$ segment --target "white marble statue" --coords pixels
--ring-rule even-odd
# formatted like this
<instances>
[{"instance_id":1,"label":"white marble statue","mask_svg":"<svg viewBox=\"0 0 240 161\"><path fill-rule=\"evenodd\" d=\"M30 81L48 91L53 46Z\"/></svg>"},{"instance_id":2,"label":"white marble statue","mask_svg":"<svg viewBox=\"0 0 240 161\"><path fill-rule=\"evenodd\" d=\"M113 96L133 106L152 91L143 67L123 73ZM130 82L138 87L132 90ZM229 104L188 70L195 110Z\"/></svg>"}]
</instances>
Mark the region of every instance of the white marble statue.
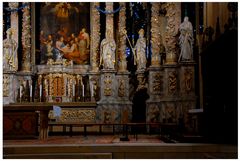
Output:
<instances>
[{"instance_id":1,"label":"white marble statue","mask_svg":"<svg viewBox=\"0 0 240 161\"><path fill-rule=\"evenodd\" d=\"M136 60L135 60L137 64L137 70L144 70L146 67L146 61L147 63L146 56L146 39L144 37L144 30L142 29L140 29L138 33L139 33L139 37L134 48L135 52L136 51L135 55L134 55Z\"/></svg>"},{"instance_id":2,"label":"white marble statue","mask_svg":"<svg viewBox=\"0 0 240 161\"><path fill-rule=\"evenodd\" d=\"M11 28L10 27L7 31L7 38L3 40L3 70L13 71L17 71L18 69L18 56L17 52L18 46L17 42L12 38L14 30Z\"/></svg>"},{"instance_id":3,"label":"white marble statue","mask_svg":"<svg viewBox=\"0 0 240 161\"><path fill-rule=\"evenodd\" d=\"M193 35L193 28L191 22L189 22L188 17L185 17L184 20L184 22L182 22L179 29L180 30L180 34L179 41L180 39L179 45L180 43L181 50L179 58L179 61L188 61L193 60L193 44L194 40Z\"/></svg>"},{"instance_id":4,"label":"white marble statue","mask_svg":"<svg viewBox=\"0 0 240 161\"><path fill-rule=\"evenodd\" d=\"M115 55L116 45L115 40L114 40L110 31L107 31L106 34L106 38L102 40L100 47L100 65L103 65L103 69L114 69L115 59Z\"/></svg>"}]
</instances>

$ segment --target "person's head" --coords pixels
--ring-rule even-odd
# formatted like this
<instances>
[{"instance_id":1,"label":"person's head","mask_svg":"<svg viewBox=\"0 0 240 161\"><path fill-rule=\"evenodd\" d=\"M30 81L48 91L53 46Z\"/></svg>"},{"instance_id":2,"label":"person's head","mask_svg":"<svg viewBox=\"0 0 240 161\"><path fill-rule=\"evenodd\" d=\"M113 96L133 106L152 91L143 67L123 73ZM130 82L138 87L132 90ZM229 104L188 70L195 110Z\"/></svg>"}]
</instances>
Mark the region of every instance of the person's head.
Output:
<instances>
[{"instance_id":1,"label":"person's head","mask_svg":"<svg viewBox=\"0 0 240 161\"><path fill-rule=\"evenodd\" d=\"M40 32L40 35L43 35L44 33L42 29Z\"/></svg>"},{"instance_id":2,"label":"person's head","mask_svg":"<svg viewBox=\"0 0 240 161\"><path fill-rule=\"evenodd\" d=\"M76 41L74 42L78 42L78 38L76 36L74 40Z\"/></svg>"},{"instance_id":3,"label":"person's head","mask_svg":"<svg viewBox=\"0 0 240 161\"><path fill-rule=\"evenodd\" d=\"M108 29L106 32L106 35L105 35L107 39L111 39L112 38L112 34L111 30Z\"/></svg>"},{"instance_id":4,"label":"person's head","mask_svg":"<svg viewBox=\"0 0 240 161\"><path fill-rule=\"evenodd\" d=\"M50 33L48 36L49 41L50 40L52 40L52 35Z\"/></svg>"},{"instance_id":5,"label":"person's head","mask_svg":"<svg viewBox=\"0 0 240 161\"><path fill-rule=\"evenodd\" d=\"M86 32L86 29L85 28L82 28L81 32L84 32L82 33Z\"/></svg>"},{"instance_id":6,"label":"person's head","mask_svg":"<svg viewBox=\"0 0 240 161\"><path fill-rule=\"evenodd\" d=\"M139 33L139 37L143 37L144 35L144 30L142 29L140 29L138 33Z\"/></svg>"},{"instance_id":7,"label":"person's head","mask_svg":"<svg viewBox=\"0 0 240 161\"><path fill-rule=\"evenodd\" d=\"M64 39L62 35L59 40L62 42L64 41Z\"/></svg>"},{"instance_id":8,"label":"person's head","mask_svg":"<svg viewBox=\"0 0 240 161\"><path fill-rule=\"evenodd\" d=\"M188 22L188 18L189 19L186 15L184 18L184 22Z\"/></svg>"},{"instance_id":9,"label":"person's head","mask_svg":"<svg viewBox=\"0 0 240 161\"><path fill-rule=\"evenodd\" d=\"M10 28L6 31L7 33L7 37L10 38L11 38L14 32L15 31L11 28Z\"/></svg>"},{"instance_id":10,"label":"person's head","mask_svg":"<svg viewBox=\"0 0 240 161\"><path fill-rule=\"evenodd\" d=\"M72 38L75 38L75 34L73 32L71 35Z\"/></svg>"}]
</instances>

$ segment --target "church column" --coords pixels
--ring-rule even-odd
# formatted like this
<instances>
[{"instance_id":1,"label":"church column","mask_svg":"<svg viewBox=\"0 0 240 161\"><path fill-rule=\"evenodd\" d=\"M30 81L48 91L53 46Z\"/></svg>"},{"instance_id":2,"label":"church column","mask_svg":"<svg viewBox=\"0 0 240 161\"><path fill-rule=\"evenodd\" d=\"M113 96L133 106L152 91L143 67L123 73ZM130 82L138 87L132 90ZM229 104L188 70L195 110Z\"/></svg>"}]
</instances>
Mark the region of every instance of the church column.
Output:
<instances>
[{"instance_id":1,"label":"church column","mask_svg":"<svg viewBox=\"0 0 240 161\"><path fill-rule=\"evenodd\" d=\"M91 43L91 63L92 69L89 74L89 79L91 86L90 90L91 94L91 101L94 102L98 101L99 99L99 88L100 81L99 64L98 60L100 52L100 29L100 14L96 7L100 6L100 2L93 2L95 3L91 3L91 36L92 34ZM78 85L80 85L80 77L78 74ZM80 93L78 93L78 100L80 100Z\"/></svg>"},{"instance_id":2,"label":"church column","mask_svg":"<svg viewBox=\"0 0 240 161\"><path fill-rule=\"evenodd\" d=\"M181 22L181 5L180 3L176 3L170 2L171 3L167 3L166 7L167 13L166 15L167 19L167 23L165 40L166 42L166 64L176 64L177 62L177 52L178 36L177 38L178 30L179 26Z\"/></svg>"},{"instance_id":3,"label":"church column","mask_svg":"<svg viewBox=\"0 0 240 161\"><path fill-rule=\"evenodd\" d=\"M28 2L24 2L23 5L26 5L24 9L23 10L22 29L22 44L23 48L22 57L22 71L25 72L30 72L31 68L31 62L30 58L31 52L31 24L30 7L30 3Z\"/></svg>"},{"instance_id":4,"label":"church column","mask_svg":"<svg viewBox=\"0 0 240 161\"><path fill-rule=\"evenodd\" d=\"M127 5L123 2L120 2L120 6L122 6L122 7L119 13L119 23L118 21L119 29L119 50L118 50L120 62L119 63L118 70L122 72L126 71L127 67L126 56L125 51L126 53L126 39L125 35L123 31L125 31L126 27L126 9L125 5Z\"/></svg>"},{"instance_id":5,"label":"church column","mask_svg":"<svg viewBox=\"0 0 240 161\"><path fill-rule=\"evenodd\" d=\"M152 53L151 66L155 66L156 67L160 66L160 41L161 43L160 34L160 27L159 16L160 4L153 1L151 11L152 11L151 20L151 39Z\"/></svg>"},{"instance_id":6,"label":"church column","mask_svg":"<svg viewBox=\"0 0 240 161\"><path fill-rule=\"evenodd\" d=\"M95 8L101 4L98 2L93 2L95 3L91 3L91 33L92 37L91 40L91 60L92 72L98 72L99 69L97 60L98 58L99 53L100 39L100 12Z\"/></svg>"}]
</instances>

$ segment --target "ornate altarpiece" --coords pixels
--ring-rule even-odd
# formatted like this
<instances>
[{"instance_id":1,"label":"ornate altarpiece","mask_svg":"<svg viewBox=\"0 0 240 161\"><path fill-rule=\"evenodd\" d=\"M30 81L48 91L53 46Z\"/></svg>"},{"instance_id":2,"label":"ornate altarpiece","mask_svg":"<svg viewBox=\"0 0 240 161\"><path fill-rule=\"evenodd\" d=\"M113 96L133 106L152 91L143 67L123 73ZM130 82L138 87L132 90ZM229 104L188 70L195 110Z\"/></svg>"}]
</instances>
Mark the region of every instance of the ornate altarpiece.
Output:
<instances>
[{"instance_id":1,"label":"ornate altarpiece","mask_svg":"<svg viewBox=\"0 0 240 161\"><path fill-rule=\"evenodd\" d=\"M22 59L22 67L17 71L4 71L4 104L28 101L47 102L75 102L88 101L97 102L97 108L92 110L96 114L93 122L102 122L106 123L113 122L130 122L132 114L132 104L129 99L129 73L126 67L126 59L125 55L126 43L126 38L122 32L126 26L126 3L120 1L121 10L119 11L118 28L115 27L113 21L113 14L106 14L106 24L100 24L100 13L96 8L101 3L95 2L90 4L90 65L75 65L72 61L68 61L63 57L48 60L46 64L40 65L36 65L35 58L36 49L35 38L35 3L22 3L27 6L23 10L23 18L22 20L23 30L17 32L22 32L22 44L23 48ZM147 101L146 114L146 122L153 122L178 123L181 118L187 125L187 110L196 108L196 103L194 77L194 61L177 63L177 59L179 51L177 47L178 39L177 35L179 26L181 21L180 12L180 3L154 3L151 3L151 52L152 50L151 65L145 70L135 72L138 80L138 89L147 88L150 97ZM106 26L106 31L110 31L111 35L116 32L118 33L117 47L116 62L114 69L99 69L100 35L100 27ZM165 48L166 56L166 60L161 60L160 47L162 43ZM113 11L113 3L107 1L105 10L109 11ZM166 15L162 16L159 13L160 8L166 9ZM16 14L12 13L13 18L11 20L13 24L17 23ZM18 28L15 24L11 27ZM33 92L29 95L29 89ZM22 91L28 91L19 94L17 94ZM144 74L148 72L148 77Z\"/></svg>"}]
</instances>

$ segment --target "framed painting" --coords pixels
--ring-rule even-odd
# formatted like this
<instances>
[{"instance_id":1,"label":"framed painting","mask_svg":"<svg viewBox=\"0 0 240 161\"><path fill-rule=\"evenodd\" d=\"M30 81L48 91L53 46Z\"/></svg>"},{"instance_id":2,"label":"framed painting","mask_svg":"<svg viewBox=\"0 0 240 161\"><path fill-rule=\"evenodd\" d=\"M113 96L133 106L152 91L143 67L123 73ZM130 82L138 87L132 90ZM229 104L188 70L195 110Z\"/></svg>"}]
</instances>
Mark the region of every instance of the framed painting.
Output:
<instances>
[{"instance_id":1,"label":"framed painting","mask_svg":"<svg viewBox=\"0 0 240 161\"><path fill-rule=\"evenodd\" d=\"M43 3L40 3L39 14L39 21L40 25L39 34L39 49L38 64L46 64L48 59L56 60L60 56L68 60L72 60L74 64L79 65L86 65L90 64L90 3L82 2L47 2Z\"/></svg>"}]
</instances>

